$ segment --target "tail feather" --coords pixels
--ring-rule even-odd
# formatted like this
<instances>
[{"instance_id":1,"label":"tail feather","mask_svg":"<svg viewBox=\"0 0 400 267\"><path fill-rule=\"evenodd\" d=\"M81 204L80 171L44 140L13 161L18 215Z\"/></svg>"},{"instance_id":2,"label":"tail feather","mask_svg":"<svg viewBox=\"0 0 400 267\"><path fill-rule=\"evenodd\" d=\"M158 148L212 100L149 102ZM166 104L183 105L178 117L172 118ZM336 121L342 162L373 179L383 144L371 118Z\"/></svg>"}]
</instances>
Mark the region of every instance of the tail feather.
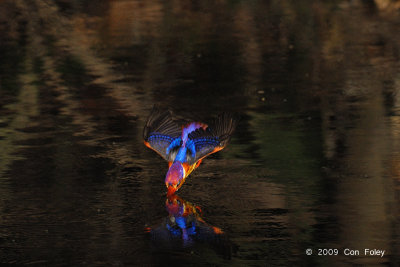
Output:
<instances>
[{"instance_id":1,"label":"tail feather","mask_svg":"<svg viewBox=\"0 0 400 267\"><path fill-rule=\"evenodd\" d=\"M208 127L206 124L198 122L192 122L183 127L182 132L182 137L183 145L185 145L188 138L188 135L194 131L195 131L200 128L205 129Z\"/></svg>"}]
</instances>

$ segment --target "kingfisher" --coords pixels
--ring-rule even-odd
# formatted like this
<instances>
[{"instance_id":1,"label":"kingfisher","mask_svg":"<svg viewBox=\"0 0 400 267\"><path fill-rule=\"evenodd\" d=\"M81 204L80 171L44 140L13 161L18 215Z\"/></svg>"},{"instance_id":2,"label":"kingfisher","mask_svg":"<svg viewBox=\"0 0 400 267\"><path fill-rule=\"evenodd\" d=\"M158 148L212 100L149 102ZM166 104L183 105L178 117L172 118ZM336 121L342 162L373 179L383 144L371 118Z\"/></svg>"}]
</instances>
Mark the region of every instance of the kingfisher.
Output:
<instances>
[{"instance_id":1,"label":"kingfisher","mask_svg":"<svg viewBox=\"0 0 400 267\"><path fill-rule=\"evenodd\" d=\"M174 194L183 184L188 175L201 164L202 160L209 155L219 151L226 147L237 124L236 116L228 113L222 113L209 125L199 122L190 122L180 127L173 118L171 112L167 110L163 111L156 107L154 107L145 125L143 133L144 144L148 147L156 152L168 162L169 168L165 178L165 184L168 191L168 195Z\"/></svg>"}]
</instances>

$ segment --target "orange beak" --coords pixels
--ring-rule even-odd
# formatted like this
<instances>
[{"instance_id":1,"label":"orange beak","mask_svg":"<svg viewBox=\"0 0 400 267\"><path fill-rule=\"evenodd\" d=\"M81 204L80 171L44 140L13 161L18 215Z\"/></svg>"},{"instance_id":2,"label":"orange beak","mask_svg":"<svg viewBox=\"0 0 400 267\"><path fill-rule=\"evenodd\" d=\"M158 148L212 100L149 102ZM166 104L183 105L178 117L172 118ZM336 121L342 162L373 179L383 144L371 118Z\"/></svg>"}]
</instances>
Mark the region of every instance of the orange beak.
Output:
<instances>
[{"instance_id":1,"label":"orange beak","mask_svg":"<svg viewBox=\"0 0 400 267\"><path fill-rule=\"evenodd\" d=\"M168 189L167 196L169 197L173 195L174 195L177 190L178 189L174 186L169 186Z\"/></svg>"}]
</instances>

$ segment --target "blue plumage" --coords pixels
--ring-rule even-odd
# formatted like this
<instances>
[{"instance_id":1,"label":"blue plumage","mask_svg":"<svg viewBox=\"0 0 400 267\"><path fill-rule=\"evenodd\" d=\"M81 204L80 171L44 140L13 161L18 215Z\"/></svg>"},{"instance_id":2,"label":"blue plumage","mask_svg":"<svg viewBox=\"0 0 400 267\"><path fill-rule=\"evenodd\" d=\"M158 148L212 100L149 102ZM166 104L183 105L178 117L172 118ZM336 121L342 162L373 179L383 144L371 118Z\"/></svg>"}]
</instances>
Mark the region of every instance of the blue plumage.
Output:
<instances>
[{"instance_id":1,"label":"blue plumage","mask_svg":"<svg viewBox=\"0 0 400 267\"><path fill-rule=\"evenodd\" d=\"M175 138L170 144L167 148L166 151L167 156L169 153L170 155L170 151L175 148L178 147L180 147L182 142L182 140L179 136L179 138Z\"/></svg>"},{"instance_id":2,"label":"blue plumage","mask_svg":"<svg viewBox=\"0 0 400 267\"><path fill-rule=\"evenodd\" d=\"M166 160L169 162L169 169L166 176L165 183L168 189L168 194L172 194L181 187L186 178L193 170L199 166L203 158L224 148L228 143L237 123L236 118L230 114L224 113L217 117L213 123L209 126L206 124L198 122L192 122L181 127L176 124L169 111L161 112L158 108L154 107L152 112L147 121L143 132L144 144L148 147L154 150Z\"/></svg>"}]
</instances>

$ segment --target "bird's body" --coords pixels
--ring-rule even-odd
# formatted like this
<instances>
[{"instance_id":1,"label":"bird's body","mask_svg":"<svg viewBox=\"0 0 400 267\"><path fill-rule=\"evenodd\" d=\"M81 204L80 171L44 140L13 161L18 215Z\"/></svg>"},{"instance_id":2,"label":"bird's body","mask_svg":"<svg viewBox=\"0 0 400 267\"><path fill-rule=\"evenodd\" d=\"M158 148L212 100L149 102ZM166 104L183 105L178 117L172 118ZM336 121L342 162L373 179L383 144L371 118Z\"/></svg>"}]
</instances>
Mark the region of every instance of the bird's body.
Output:
<instances>
[{"instance_id":1,"label":"bird's body","mask_svg":"<svg viewBox=\"0 0 400 267\"><path fill-rule=\"evenodd\" d=\"M221 115L209 126L206 124L198 122L192 122L180 127L174 121L169 111L162 112L156 108L154 108L146 123L143 135L145 145L155 151L169 163L169 169L166 176L165 182L168 189L168 193L172 194L181 187L187 177L193 170L199 166L203 158L224 148L228 143L231 135L236 125L236 120L230 115L225 113Z\"/></svg>"}]
</instances>

